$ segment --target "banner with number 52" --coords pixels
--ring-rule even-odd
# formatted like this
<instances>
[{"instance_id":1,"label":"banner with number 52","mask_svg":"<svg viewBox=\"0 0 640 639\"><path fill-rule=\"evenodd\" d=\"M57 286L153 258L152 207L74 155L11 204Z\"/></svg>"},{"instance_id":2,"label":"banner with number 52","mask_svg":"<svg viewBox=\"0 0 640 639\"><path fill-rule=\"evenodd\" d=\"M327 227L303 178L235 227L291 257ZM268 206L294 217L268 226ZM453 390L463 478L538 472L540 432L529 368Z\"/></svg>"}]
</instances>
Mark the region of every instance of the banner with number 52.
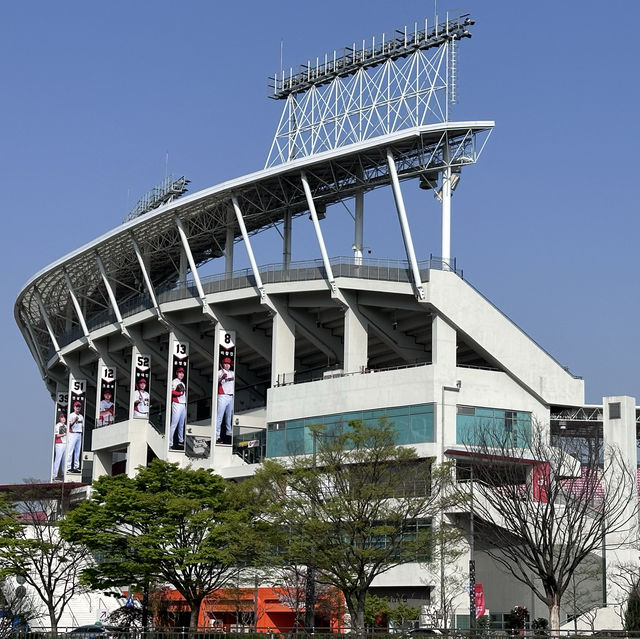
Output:
<instances>
[{"instance_id":1,"label":"banner with number 52","mask_svg":"<svg viewBox=\"0 0 640 639\"><path fill-rule=\"evenodd\" d=\"M149 420L151 383L150 375L151 367L151 359L150 355L141 353L134 347L133 360L133 370L132 381L133 387L131 391L133 418Z\"/></svg>"}]
</instances>

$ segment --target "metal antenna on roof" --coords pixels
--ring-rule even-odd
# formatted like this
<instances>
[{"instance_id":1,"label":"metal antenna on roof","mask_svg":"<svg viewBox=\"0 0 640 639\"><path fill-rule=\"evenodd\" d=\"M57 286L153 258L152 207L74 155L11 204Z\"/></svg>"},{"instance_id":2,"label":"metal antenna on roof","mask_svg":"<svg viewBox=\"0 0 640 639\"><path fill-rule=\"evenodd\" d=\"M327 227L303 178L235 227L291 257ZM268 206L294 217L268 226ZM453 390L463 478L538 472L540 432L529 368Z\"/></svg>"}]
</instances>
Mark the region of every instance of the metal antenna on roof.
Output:
<instances>
[{"instance_id":1,"label":"metal antenna on roof","mask_svg":"<svg viewBox=\"0 0 640 639\"><path fill-rule=\"evenodd\" d=\"M283 54L284 40L285 39L281 38L280 47L280 71L282 74L283 66Z\"/></svg>"}]
</instances>

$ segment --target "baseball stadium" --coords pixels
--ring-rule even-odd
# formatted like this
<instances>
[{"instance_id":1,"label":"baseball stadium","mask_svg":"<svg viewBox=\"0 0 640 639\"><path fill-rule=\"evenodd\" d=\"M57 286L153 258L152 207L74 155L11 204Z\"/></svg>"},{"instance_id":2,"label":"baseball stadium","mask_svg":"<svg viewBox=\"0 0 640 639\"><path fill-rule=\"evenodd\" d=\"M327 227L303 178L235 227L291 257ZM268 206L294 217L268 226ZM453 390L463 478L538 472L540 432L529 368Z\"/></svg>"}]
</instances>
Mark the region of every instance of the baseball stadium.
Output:
<instances>
[{"instance_id":1,"label":"baseball stadium","mask_svg":"<svg viewBox=\"0 0 640 639\"><path fill-rule=\"evenodd\" d=\"M251 476L265 459L311 453L313 424L338 428L352 419L393 421L398 444L414 447L420 457L469 465L468 427L481 420L512 434L543 423L555 437L580 437L591 431L619 449L636 482L636 428L638 413L634 397L604 397L601 405L586 405L584 381L566 369L466 280L451 253L451 220L455 189L467 171L482 171L481 157L494 127L494 121L455 121L451 107L456 101L457 47L466 47L474 25L471 15L451 15L405 27L279 72L269 79L269 97L282 103L282 113L263 169L189 194L187 176L171 176L145 195L120 225L41 270L20 290L14 315L52 399L51 481L88 483L105 474L129 473L157 458L196 468L208 468L232 481ZM491 617L500 620L515 599L530 603L533 617L547 614L530 590L493 563L479 527L473 548L470 513L457 511L445 515L468 536L458 567L466 571L471 558ZM405 563L374 581L371 591L432 610L441 574ZM441 214L441 233L437 254L429 253L410 224L403 191L420 188ZM365 232L393 234L402 240L403 259L370 257ZM373 191L389 189L395 206L384 214L384 229L368 227L368 207ZM293 246L302 228L314 239L315 257L292 261ZM470 596L462 591L455 608L455 627L469 627ZM603 581L592 593L592 608L603 605L614 588L604 574ZM281 258L265 265L258 262L260 242L274 243ZM349 234L333 225L347 207L352 225ZM638 560L631 551L617 550L601 561ZM342 250L330 256L327 237Z\"/></svg>"}]
</instances>

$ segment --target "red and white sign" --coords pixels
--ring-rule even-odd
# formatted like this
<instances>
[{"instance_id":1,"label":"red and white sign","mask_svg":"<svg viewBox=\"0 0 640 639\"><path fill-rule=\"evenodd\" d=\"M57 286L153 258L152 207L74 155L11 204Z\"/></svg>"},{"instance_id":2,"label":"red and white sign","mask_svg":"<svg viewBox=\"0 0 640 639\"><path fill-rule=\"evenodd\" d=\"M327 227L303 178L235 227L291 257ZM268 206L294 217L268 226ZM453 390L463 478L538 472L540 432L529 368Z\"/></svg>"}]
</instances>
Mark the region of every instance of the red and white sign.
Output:
<instances>
[{"instance_id":1,"label":"red and white sign","mask_svg":"<svg viewBox=\"0 0 640 639\"><path fill-rule=\"evenodd\" d=\"M483 589L482 584L475 583L475 603L476 619L478 619L484 615L486 611L485 604Z\"/></svg>"}]
</instances>

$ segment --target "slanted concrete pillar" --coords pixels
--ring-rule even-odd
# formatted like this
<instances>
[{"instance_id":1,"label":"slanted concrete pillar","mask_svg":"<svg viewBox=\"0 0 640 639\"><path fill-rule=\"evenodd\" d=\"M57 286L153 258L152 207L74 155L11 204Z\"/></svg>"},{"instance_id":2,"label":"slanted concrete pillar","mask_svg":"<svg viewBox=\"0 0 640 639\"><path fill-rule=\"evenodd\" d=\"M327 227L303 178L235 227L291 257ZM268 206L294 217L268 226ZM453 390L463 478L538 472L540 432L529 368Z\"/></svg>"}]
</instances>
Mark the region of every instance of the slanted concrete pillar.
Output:
<instances>
[{"instance_id":1,"label":"slanted concrete pillar","mask_svg":"<svg viewBox=\"0 0 640 639\"><path fill-rule=\"evenodd\" d=\"M288 314L284 305L278 303L273 305L277 311L273 318L272 331L272 357L271 380L272 386L285 383L293 382L293 375L295 368L295 323Z\"/></svg>"},{"instance_id":2,"label":"slanted concrete pillar","mask_svg":"<svg viewBox=\"0 0 640 639\"><path fill-rule=\"evenodd\" d=\"M344 341L343 368L345 373L358 372L367 367L368 359L368 336L367 331L368 325L366 321L359 312L355 303L348 306L344 316Z\"/></svg>"}]
</instances>

